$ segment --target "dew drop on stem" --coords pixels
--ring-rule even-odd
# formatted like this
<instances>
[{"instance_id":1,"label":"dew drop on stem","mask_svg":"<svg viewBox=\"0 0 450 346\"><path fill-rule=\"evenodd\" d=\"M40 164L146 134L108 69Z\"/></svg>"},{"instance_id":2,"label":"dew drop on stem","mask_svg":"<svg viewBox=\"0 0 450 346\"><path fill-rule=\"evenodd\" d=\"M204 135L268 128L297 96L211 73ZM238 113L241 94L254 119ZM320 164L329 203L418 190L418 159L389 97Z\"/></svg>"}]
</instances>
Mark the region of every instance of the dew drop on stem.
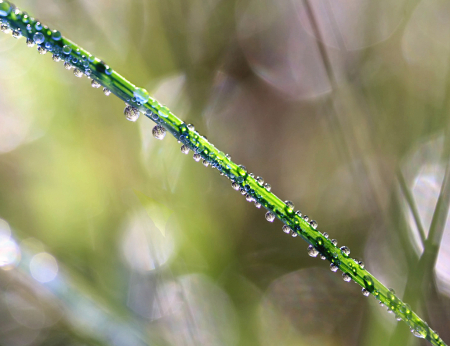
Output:
<instances>
[{"instance_id":1,"label":"dew drop on stem","mask_svg":"<svg viewBox=\"0 0 450 346\"><path fill-rule=\"evenodd\" d=\"M136 108L129 105L127 105L124 110L124 114L127 120L134 122L138 120L139 116L139 110ZM153 134L156 138L161 139L163 138L160 138L156 137L154 132L153 133ZM152 130L154 131L154 129ZM164 134L165 136L165 133ZM164 139L164 136L163 137Z\"/></svg>"},{"instance_id":2,"label":"dew drop on stem","mask_svg":"<svg viewBox=\"0 0 450 346\"><path fill-rule=\"evenodd\" d=\"M91 82L91 86L94 88L98 88L102 85L95 80L92 80Z\"/></svg>"},{"instance_id":3,"label":"dew drop on stem","mask_svg":"<svg viewBox=\"0 0 450 346\"><path fill-rule=\"evenodd\" d=\"M160 125L157 125L153 128L152 133L153 135L156 139L163 140L166 134L166 131L164 127Z\"/></svg>"},{"instance_id":4,"label":"dew drop on stem","mask_svg":"<svg viewBox=\"0 0 450 346\"><path fill-rule=\"evenodd\" d=\"M272 212L268 211L265 215L266 220L269 222L273 222L275 220L275 216Z\"/></svg>"},{"instance_id":5,"label":"dew drop on stem","mask_svg":"<svg viewBox=\"0 0 450 346\"><path fill-rule=\"evenodd\" d=\"M111 93L111 92L108 88L104 87L103 90L103 94L104 92L105 96L109 96Z\"/></svg>"}]
</instances>

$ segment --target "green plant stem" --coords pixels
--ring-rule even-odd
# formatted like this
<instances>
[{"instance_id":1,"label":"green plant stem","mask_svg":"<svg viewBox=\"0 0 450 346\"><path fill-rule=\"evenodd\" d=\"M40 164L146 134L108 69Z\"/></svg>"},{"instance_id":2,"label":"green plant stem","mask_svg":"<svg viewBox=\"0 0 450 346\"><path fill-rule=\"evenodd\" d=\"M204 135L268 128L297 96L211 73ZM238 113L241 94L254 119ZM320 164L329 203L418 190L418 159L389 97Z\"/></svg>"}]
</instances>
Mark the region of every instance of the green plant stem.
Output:
<instances>
[{"instance_id":1,"label":"green plant stem","mask_svg":"<svg viewBox=\"0 0 450 346\"><path fill-rule=\"evenodd\" d=\"M431 328L390 290L381 283L360 264L332 242L325 233L321 233L312 226L308 219L295 213L293 207L283 201L275 195L243 167L233 162L228 155L219 150L204 137L173 114L168 108L152 98L144 97L143 103L141 96L146 94L145 90L138 88L97 58L73 42L61 36L56 32L52 32L48 27L39 25L37 21L7 2L0 0L0 18L18 37L17 33L32 41L36 33L42 33L46 40L38 45L42 54L45 48L56 56L61 58L95 81L99 83L128 104L138 109L167 130L179 141L192 150L212 166L245 191L248 198L263 206L313 247L334 266L339 268L345 277L352 279L390 309L410 327L416 336L427 339L430 343L436 346L446 345Z\"/></svg>"}]
</instances>

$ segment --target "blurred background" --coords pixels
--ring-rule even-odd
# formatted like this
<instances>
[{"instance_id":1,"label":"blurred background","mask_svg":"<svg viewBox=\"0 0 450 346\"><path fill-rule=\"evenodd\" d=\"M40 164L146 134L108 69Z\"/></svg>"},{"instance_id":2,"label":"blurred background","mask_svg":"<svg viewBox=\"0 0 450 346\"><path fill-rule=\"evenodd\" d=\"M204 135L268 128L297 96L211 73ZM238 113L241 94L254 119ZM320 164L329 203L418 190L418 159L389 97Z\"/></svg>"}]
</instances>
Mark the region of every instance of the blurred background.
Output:
<instances>
[{"instance_id":1,"label":"blurred background","mask_svg":"<svg viewBox=\"0 0 450 346\"><path fill-rule=\"evenodd\" d=\"M79 79L51 59L26 46L25 41L0 33L0 346L50 345L326 345L425 345L372 297L364 298L358 285L344 282L339 273L331 273L328 263L307 256L305 241L283 234L280 222L266 223L263 213L230 188L230 181L181 153L179 144L169 135L162 143L151 136L152 122L142 116L136 124L125 120L122 101L90 87L88 79ZM364 261L367 269L409 302L445 340L450 343L450 229L446 203L432 225L434 243L426 242L448 163L450 72L450 2L442 0L289 0L58 0L16 0L16 5L102 59L135 84L146 89L238 163L271 184L273 192L319 222L319 229L353 250L351 255Z\"/></svg>"}]
</instances>

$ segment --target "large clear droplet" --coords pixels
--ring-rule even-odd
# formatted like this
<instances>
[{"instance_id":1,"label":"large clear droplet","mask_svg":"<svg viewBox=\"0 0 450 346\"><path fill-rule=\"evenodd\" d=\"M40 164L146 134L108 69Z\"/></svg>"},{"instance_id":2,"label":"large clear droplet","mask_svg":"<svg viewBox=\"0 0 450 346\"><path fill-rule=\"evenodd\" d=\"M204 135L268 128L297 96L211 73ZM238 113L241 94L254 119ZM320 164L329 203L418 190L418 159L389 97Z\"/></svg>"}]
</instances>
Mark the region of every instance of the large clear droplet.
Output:
<instances>
[{"instance_id":1,"label":"large clear droplet","mask_svg":"<svg viewBox=\"0 0 450 346\"><path fill-rule=\"evenodd\" d=\"M275 220L275 216L272 212L268 211L265 215L266 220L269 222L273 222Z\"/></svg>"},{"instance_id":2,"label":"large clear droplet","mask_svg":"<svg viewBox=\"0 0 450 346\"><path fill-rule=\"evenodd\" d=\"M182 147L181 145L181 152L184 154L188 154L190 150L188 146L187 145L183 145Z\"/></svg>"},{"instance_id":3,"label":"large clear droplet","mask_svg":"<svg viewBox=\"0 0 450 346\"><path fill-rule=\"evenodd\" d=\"M127 120L134 122L138 120L139 116L139 110L136 108L129 105L127 105L124 110L124 114ZM159 139L163 139L165 135L165 132L162 138L160 138L156 137L154 133L153 134L154 136Z\"/></svg>"},{"instance_id":4,"label":"large clear droplet","mask_svg":"<svg viewBox=\"0 0 450 346\"><path fill-rule=\"evenodd\" d=\"M343 255L347 257L350 255L350 249L346 246L342 246L340 249Z\"/></svg>"},{"instance_id":5,"label":"large clear droplet","mask_svg":"<svg viewBox=\"0 0 450 346\"><path fill-rule=\"evenodd\" d=\"M148 102L149 98L149 94L145 89L141 88L136 88L133 93L133 96L137 99L135 100L141 104Z\"/></svg>"},{"instance_id":6,"label":"large clear droplet","mask_svg":"<svg viewBox=\"0 0 450 346\"><path fill-rule=\"evenodd\" d=\"M311 220L310 223L310 224L313 229L317 229L318 225L318 224L315 220Z\"/></svg>"},{"instance_id":7,"label":"large clear droplet","mask_svg":"<svg viewBox=\"0 0 450 346\"><path fill-rule=\"evenodd\" d=\"M284 233L289 234L293 231L292 230L289 226L285 225L283 225L282 229Z\"/></svg>"},{"instance_id":8,"label":"large clear droplet","mask_svg":"<svg viewBox=\"0 0 450 346\"><path fill-rule=\"evenodd\" d=\"M264 186L267 191L271 191L271 185L267 183L265 184L264 185Z\"/></svg>"},{"instance_id":9,"label":"large clear droplet","mask_svg":"<svg viewBox=\"0 0 450 346\"><path fill-rule=\"evenodd\" d=\"M235 182L234 181L231 185L234 190L238 191L240 188L239 184L238 184Z\"/></svg>"},{"instance_id":10,"label":"large clear droplet","mask_svg":"<svg viewBox=\"0 0 450 346\"><path fill-rule=\"evenodd\" d=\"M54 30L52 31L52 35L51 35L53 40L58 41L62 38L60 37L62 37L60 32L56 30Z\"/></svg>"},{"instance_id":11,"label":"large clear droplet","mask_svg":"<svg viewBox=\"0 0 450 346\"><path fill-rule=\"evenodd\" d=\"M39 44L43 43L45 39L44 35L40 32L36 32L38 33L35 33L33 37L33 41L37 44Z\"/></svg>"},{"instance_id":12,"label":"large clear droplet","mask_svg":"<svg viewBox=\"0 0 450 346\"><path fill-rule=\"evenodd\" d=\"M83 75L83 73L80 69L76 68L74 70L74 75L79 78L81 78Z\"/></svg>"},{"instance_id":13,"label":"large clear droplet","mask_svg":"<svg viewBox=\"0 0 450 346\"><path fill-rule=\"evenodd\" d=\"M345 273L343 273L342 276L344 281L346 282L350 282L351 280L351 278L349 274Z\"/></svg>"},{"instance_id":14,"label":"large clear droplet","mask_svg":"<svg viewBox=\"0 0 450 346\"><path fill-rule=\"evenodd\" d=\"M11 4L10 6L9 2L1 1L0 4L0 15L1 17L5 17L8 16L11 11Z\"/></svg>"},{"instance_id":15,"label":"large clear droplet","mask_svg":"<svg viewBox=\"0 0 450 346\"><path fill-rule=\"evenodd\" d=\"M163 126L159 125L157 125L153 128L152 133L153 135L156 139L163 140L166 134L166 130Z\"/></svg>"},{"instance_id":16,"label":"large clear droplet","mask_svg":"<svg viewBox=\"0 0 450 346\"><path fill-rule=\"evenodd\" d=\"M102 85L95 80L92 80L91 82L91 86L94 88L98 88Z\"/></svg>"},{"instance_id":17,"label":"large clear droplet","mask_svg":"<svg viewBox=\"0 0 450 346\"><path fill-rule=\"evenodd\" d=\"M64 45L63 49L63 53L67 55L71 53L72 49L70 46L66 45Z\"/></svg>"},{"instance_id":18,"label":"large clear droplet","mask_svg":"<svg viewBox=\"0 0 450 346\"><path fill-rule=\"evenodd\" d=\"M309 255L309 256L314 257L318 257L316 256L320 253L311 245L309 245L307 250Z\"/></svg>"}]
</instances>

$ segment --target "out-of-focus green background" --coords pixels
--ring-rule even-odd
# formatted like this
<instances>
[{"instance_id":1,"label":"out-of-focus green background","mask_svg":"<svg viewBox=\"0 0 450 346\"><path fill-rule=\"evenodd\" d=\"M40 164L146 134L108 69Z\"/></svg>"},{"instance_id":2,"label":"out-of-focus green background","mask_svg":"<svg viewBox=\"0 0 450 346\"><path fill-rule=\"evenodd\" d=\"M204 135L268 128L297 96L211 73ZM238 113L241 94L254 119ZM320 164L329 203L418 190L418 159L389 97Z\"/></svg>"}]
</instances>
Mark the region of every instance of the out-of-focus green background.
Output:
<instances>
[{"instance_id":1,"label":"out-of-focus green background","mask_svg":"<svg viewBox=\"0 0 450 346\"><path fill-rule=\"evenodd\" d=\"M263 210L254 208L218 174L180 153L179 144L169 135L162 143L151 136L152 122L142 116L137 123L125 121L122 101L90 87L87 78L80 79L24 42L0 33L0 346L48 345L326 345L424 345L371 297L365 298L356 284L344 282L339 273L331 273L328 263L307 256L305 241L283 234L280 222L266 223ZM301 211L319 222L319 229L350 248L382 282L403 296L407 279L418 275L412 305L449 343L450 299L450 224L445 228L434 266L421 273L416 266L424 247L400 183L404 181L427 234L444 175L449 117L450 3L442 0L309 0L309 4L301 0L71 0L17 0L16 5L104 60L133 83L144 88L248 170L265 178L279 198L292 200Z\"/></svg>"}]
</instances>

